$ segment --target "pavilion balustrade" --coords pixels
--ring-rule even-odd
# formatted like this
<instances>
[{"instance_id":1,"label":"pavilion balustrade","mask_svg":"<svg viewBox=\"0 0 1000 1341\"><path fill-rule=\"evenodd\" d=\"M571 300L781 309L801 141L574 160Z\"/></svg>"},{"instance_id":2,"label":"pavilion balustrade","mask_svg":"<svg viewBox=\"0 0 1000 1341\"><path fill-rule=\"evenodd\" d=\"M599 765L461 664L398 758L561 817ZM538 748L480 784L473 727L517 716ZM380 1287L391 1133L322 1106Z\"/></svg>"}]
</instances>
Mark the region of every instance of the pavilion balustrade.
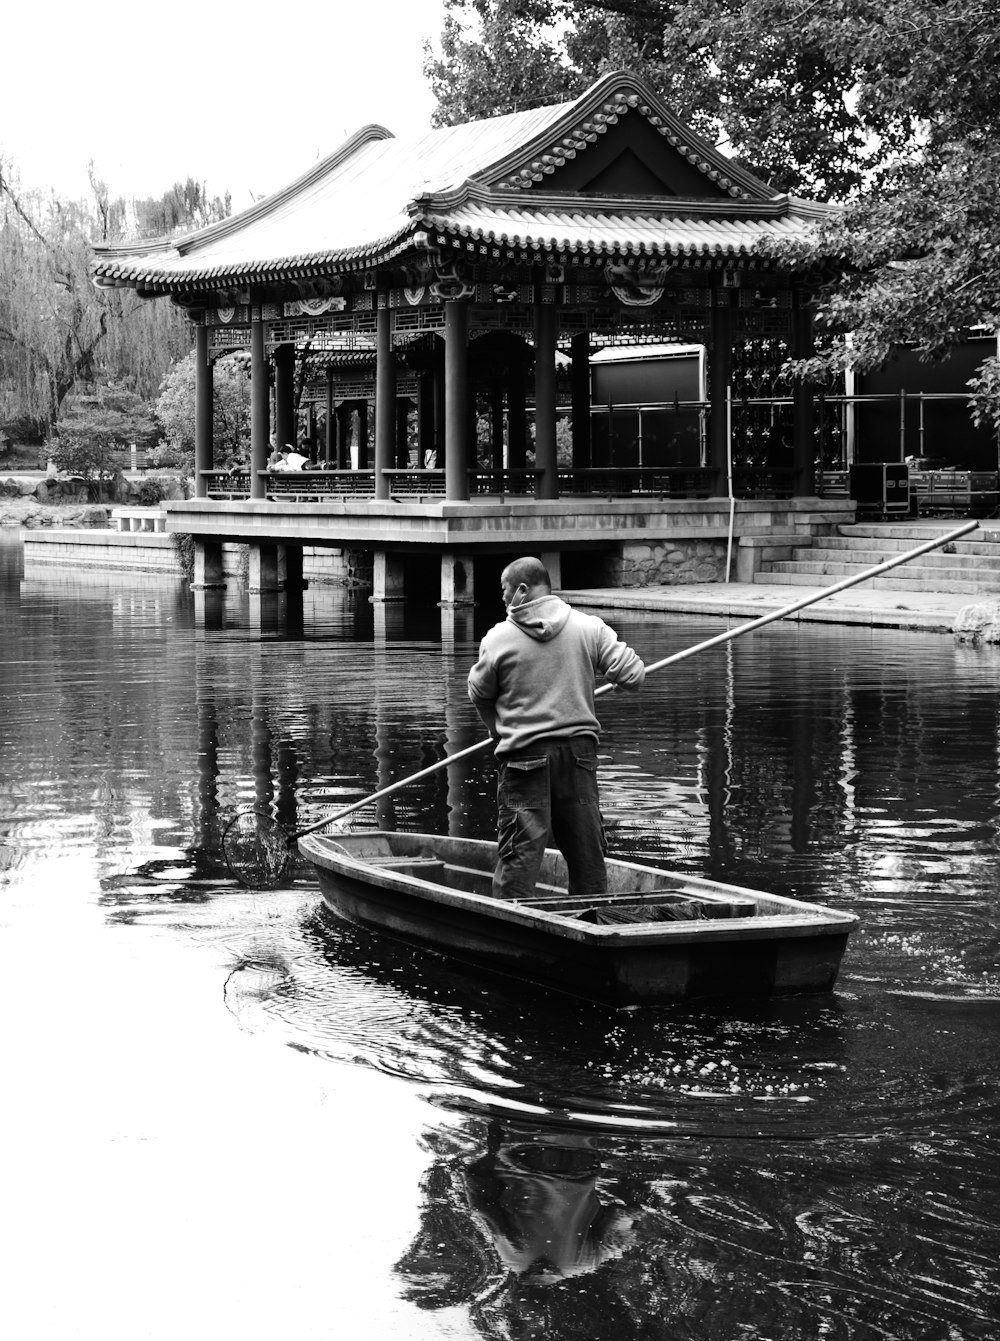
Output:
<instances>
[{"instance_id":1,"label":"pavilion balustrade","mask_svg":"<svg viewBox=\"0 0 1000 1341\"><path fill-rule=\"evenodd\" d=\"M560 496L595 496L614 498L641 495L663 498L707 498L718 493L719 473L710 467L620 467L577 468L567 467L556 470ZM257 472L263 482L266 498L290 501L317 501L336 495L375 497L375 472L371 470L318 470L286 472ZM468 471L469 497L537 497L538 469L478 469ZM383 471L391 498L446 497L445 470L424 469L388 469ZM250 472L211 470L200 472L209 498L225 501L250 497ZM786 488L784 482L775 482L775 488Z\"/></svg>"}]
</instances>

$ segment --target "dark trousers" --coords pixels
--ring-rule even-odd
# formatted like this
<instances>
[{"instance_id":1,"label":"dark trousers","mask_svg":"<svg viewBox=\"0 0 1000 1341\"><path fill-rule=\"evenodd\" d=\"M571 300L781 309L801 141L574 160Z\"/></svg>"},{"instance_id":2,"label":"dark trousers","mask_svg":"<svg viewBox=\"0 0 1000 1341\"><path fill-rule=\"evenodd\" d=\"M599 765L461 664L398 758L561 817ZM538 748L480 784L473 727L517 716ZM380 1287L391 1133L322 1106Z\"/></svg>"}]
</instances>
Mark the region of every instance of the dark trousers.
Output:
<instances>
[{"instance_id":1,"label":"dark trousers","mask_svg":"<svg viewBox=\"0 0 1000 1341\"><path fill-rule=\"evenodd\" d=\"M606 893L605 840L598 799L596 742L590 735L566 738L549 737L518 753L501 756L498 781L498 860L493 879L493 896L506 899L529 898L534 892L545 846L552 839L567 861L570 894L589 897Z\"/></svg>"}]
</instances>

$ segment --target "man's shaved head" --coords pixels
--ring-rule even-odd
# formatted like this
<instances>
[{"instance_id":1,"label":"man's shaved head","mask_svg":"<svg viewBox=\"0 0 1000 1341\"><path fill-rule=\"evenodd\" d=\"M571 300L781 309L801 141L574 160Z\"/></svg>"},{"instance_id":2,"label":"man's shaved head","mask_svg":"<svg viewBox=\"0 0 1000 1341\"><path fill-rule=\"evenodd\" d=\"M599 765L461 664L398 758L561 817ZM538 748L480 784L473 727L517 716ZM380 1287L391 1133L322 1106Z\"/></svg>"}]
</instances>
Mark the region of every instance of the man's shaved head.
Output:
<instances>
[{"instance_id":1,"label":"man's shaved head","mask_svg":"<svg viewBox=\"0 0 1000 1341\"><path fill-rule=\"evenodd\" d=\"M509 585L515 588L523 584L530 589L541 586L551 590L551 582L547 569L538 559L529 556L514 560L501 574L502 585Z\"/></svg>"}]
</instances>

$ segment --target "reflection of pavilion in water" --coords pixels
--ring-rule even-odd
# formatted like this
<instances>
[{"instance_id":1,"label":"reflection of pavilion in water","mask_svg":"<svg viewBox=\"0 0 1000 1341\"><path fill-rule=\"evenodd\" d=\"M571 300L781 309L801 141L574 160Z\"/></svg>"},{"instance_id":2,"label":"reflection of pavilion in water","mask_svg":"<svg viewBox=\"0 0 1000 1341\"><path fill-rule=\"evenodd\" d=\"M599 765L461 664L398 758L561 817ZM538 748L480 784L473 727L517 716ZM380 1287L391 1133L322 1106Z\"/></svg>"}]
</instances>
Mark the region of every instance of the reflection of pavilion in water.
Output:
<instances>
[{"instance_id":1,"label":"reflection of pavilion in water","mask_svg":"<svg viewBox=\"0 0 1000 1341\"><path fill-rule=\"evenodd\" d=\"M836 847L861 828L885 774L919 772L924 790L938 788L926 803L948 814L960 792L932 766L921 720L922 686L918 670L887 666L858 680L849 633L782 626L694 659L664 682L651 679L631 711L647 715L630 748L640 764L604 770L604 806L620 816L613 845L622 856L663 855L665 848L694 849L701 874L730 879L739 867L823 846ZM355 662L321 684L302 683L306 642L288 633L282 596L257 605L261 617L252 629L262 640L237 642L242 659L238 692L251 699L248 740L220 742L218 686L226 681L233 651L228 639L210 636L233 626L224 595L200 592L197 609L201 637L196 647L199 787L196 842L210 844L219 811L259 804L292 831L480 740L482 731L467 702L465 679L475 652L472 611L440 610L440 644L425 623L414 643L406 607L366 604L350 652ZM492 830L492 773L487 753L447 768L435 779L359 812L353 823L487 837ZM984 733L1000 737L994 700L976 699ZM672 703L682 673L684 708ZM420 676L418 655L428 656L426 678ZM280 644L280 670L272 655Z\"/></svg>"},{"instance_id":2,"label":"reflection of pavilion in water","mask_svg":"<svg viewBox=\"0 0 1000 1341\"><path fill-rule=\"evenodd\" d=\"M300 625L290 624L285 594L252 600L251 629L261 640L235 641L211 636L227 628L227 599L222 592L196 592L197 624L204 635L196 642L196 708L198 735L198 779L195 845L218 848L222 831L233 810L253 806L272 816L291 832L476 742L483 734L464 691L472 635L472 611L466 608L442 610L440 644L420 643L433 664L433 676L422 682L414 677L405 608L381 605L363 611L375 628L364 627L364 641L345 647L343 673L317 681ZM465 834L473 793L482 788L468 760L447 768L421 794L421 823L433 831ZM249 698L249 726L242 739L234 737L231 715L219 710L228 688ZM358 813L358 824L395 828L399 802L394 795ZM375 760L374 772L365 767L366 758Z\"/></svg>"}]
</instances>

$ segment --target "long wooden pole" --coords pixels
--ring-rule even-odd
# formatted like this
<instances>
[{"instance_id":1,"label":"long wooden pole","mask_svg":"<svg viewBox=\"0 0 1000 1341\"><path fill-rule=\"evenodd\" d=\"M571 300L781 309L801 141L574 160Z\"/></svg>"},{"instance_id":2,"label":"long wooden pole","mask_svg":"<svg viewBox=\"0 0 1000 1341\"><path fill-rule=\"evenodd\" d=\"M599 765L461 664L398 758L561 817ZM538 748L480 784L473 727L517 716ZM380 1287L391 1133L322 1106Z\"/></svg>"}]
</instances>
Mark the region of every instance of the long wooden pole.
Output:
<instances>
[{"instance_id":1,"label":"long wooden pole","mask_svg":"<svg viewBox=\"0 0 1000 1341\"><path fill-rule=\"evenodd\" d=\"M754 631L862 582L873 578L957 539L978 528L978 522L972 521L944 535L934 538L911 550L794 602L646 666L647 675ZM427 768L408 776L293 834L291 841L323 828L374 802L382 799L492 745L493 737L487 738L450 755ZM595 689L595 698L616 688L612 683L606 683Z\"/></svg>"}]
</instances>

